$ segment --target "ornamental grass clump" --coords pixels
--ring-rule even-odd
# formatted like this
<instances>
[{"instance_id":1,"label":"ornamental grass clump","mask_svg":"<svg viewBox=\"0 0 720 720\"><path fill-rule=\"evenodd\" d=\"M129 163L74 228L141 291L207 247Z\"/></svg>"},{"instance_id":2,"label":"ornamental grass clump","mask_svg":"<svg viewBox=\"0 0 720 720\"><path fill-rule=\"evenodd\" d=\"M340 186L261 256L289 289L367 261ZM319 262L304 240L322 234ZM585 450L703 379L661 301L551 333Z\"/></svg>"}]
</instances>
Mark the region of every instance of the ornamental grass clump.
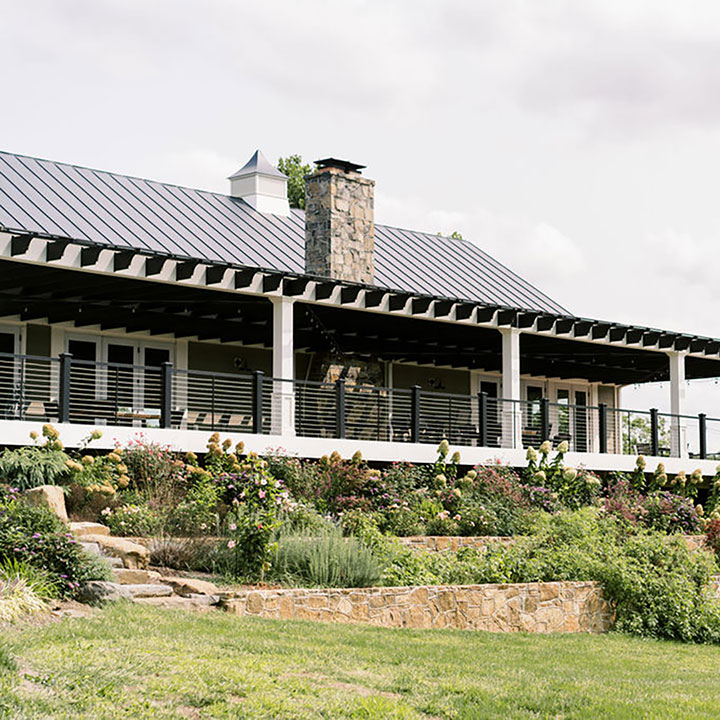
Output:
<instances>
[{"instance_id":1,"label":"ornamental grass clump","mask_svg":"<svg viewBox=\"0 0 720 720\"><path fill-rule=\"evenodd\" d=\"M47 607L47 600L57 595L56 585L45 572L40 569L14 559L10 559L0 563L0 622L10 622L26 615L44 611Z\"/></svg>"},{"instance_id":2,"label":"ornamental grass clump","mask_svg":"<svg viewBox=\"0 0 720 720\"><path fill-rule=\"evenodd\" d=\"M287 534L282 534L278 537L276 557L273 566L273 578L282 582L319 587L365 587L376 585L381 577L381 570L378 562L370 550L353 537L344 537L338 529L327 529L319 534L310 532Z\"/></svg>"}]
</instances>

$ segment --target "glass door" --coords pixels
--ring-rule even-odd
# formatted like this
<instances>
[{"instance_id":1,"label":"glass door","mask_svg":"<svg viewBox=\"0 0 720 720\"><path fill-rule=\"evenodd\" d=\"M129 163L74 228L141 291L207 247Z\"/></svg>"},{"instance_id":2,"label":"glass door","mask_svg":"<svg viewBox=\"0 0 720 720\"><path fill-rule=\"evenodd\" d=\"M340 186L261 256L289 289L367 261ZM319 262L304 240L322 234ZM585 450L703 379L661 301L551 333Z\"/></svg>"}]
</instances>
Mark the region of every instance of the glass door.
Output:
<instances>
[{"instance_id":1,"label":"glass door","mask_svg":"<svg viewBox=\"0 0 720 720\"><path fill-rule=\"evenodd\" d=\"M573 449L578 452L588 452L588 429L587 391L583 390L575 390L574 395L574 416L573 421L575 441Z\"/></svg>"},{"instance_id":2,"label":"glass door","mask_svg":"<svg viewBox=\"0 0 720 720\"><path fill-rule=\"evenodd\" d=\"M571 414L570 401L571 393L569 388L557 388L557 395L556 419L555 428L555 434L552 439L556 445L564 441L570 445L572 441L571 426Z\"/></svg>"},{"instance_id":3,"label":"glass door","mask_svg":"<svg viewBox=\"0 0 720 720\"><path fill-rule=\"evenodd\" d=\"M136 347L134 343L125 343L115 340L106 342L106 350L107 366L105 395L115 410L119 425L132 425L132 415L137 401L137 383L135 377L134 366Z\"/></svg>"},{"instance_id":4,"label":"glass door","mask_svg":"<svg viewBox=\"0 0 720 720\"><path fill-rule=\"evenodd\" d=\"M523 419L523 447L538 447L543 441L549 439L542 436L542 410L541 401L543 398L543 387L539 385L527 385L525 391L525 398L527 403L524 408Z\"/></svg>"},{"instance_id":5,"label":"glass door","mask_svg":"<svg viewBox=\"0 0 720 720\"><path fill-rule=\"evenodd\" d=\"M70 337L67 341L67 350L72 356L72 363L70 373L70 422L93 423L100 421L104 414L99 392L97 368L95 364L98 359L98 341L93 339L78 339Z\"/></svg>"},{"instance_id":6,"label":"glass door","mask_svg":"<svg viewBox=\"0 0 720 720\"><path fill-rule=\"evenodd\" d=\"M0 419L7 419L18 418L21 411L22 399L22 390L20 379L18 361L12 356L18 353L18 333L13 330L0 329L0 377Z\"/></svg>"}]
</instances>

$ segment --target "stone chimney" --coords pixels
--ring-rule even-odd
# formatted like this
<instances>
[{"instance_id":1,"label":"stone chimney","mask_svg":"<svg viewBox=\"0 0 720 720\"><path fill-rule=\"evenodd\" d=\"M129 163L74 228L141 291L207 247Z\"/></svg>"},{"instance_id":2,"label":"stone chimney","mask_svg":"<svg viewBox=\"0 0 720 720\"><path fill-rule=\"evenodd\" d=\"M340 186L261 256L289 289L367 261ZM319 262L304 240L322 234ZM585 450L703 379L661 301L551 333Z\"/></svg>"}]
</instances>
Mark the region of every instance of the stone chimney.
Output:
<instances>
[{"instance_id":1,"label":"stone chimney","mask_svg":"<svg viewBox=\"0 0 720 720\"><path fill-rule=\"evenodd\" d=\"M361 176L359 171L365 167L332 158L316 161L317 171L306 178L305 237L305 265L307 273L341 280L374 284L374 181Z\"/></svg>"},{"instance_id":2,"label":"stone chimney","mask_svg":"<svg viewBox=\"0 0 720 720\"><path fill-rule=\"evenodd\" d=\"M259 212L285 216L290 216L290 211L287 193L287 177L269 163L261 151L257 150L246 164L229 178L231 185L230 193L232 197L243 199Z\"/></svg>"}]
</instances>

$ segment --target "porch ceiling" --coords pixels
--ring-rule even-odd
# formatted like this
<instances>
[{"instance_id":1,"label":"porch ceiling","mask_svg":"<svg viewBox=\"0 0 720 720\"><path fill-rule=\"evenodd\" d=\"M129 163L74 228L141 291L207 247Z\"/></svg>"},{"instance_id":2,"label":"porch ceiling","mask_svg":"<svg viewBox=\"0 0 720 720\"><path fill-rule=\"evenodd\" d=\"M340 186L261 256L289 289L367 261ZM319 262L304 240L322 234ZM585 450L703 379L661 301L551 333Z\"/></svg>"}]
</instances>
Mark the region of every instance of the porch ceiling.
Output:
<instances>
[{"instance_id":1,"label":"porch ceiling","mask_svg":"<svg viewBox=\"0 0 720 720\"><path fill-rule=\"evenodd\" d=\"M665 353L626 348L594 343L535 335L521 335L521 373L562 378L579 378L622 385L669 380L669 359ZM686 379L708 378L720 376L720 361L687 356L686 361Z\"/></svg>"},{"instance_id":2,"label":"porch ceiling","mask_svg":"<svg viewBox=\"0 0 720 720\"><path fill-rule=\"evenodd\" d=\"M501 335L496 329L434 322L428 319L415 319L367 313L356 310L332 308L297 302L295 320L296 347L316 351L327 351L339 356L346 355L374 356L384 360L496 371L501 369ZM612 346L604 344L530 334L521 334L521 374L567 379L575 378L621 385L669 380L669 357L663 352ZM688 379L720 376L720 360L686 357L686 375Z\"/></svg>"},{"instance_id":3,"label":"porch ceiling","mask_svg":"<svg viewBox=\"0 0 720 720\"><path fill-rule=\"evenodd\" d=\"M103 330L118 330L231 342L270 347L272 343L272 308L269 300L261 296L225 292L202 287L85 272L59 267L0 259L0 316L16 316L25 321L46 319L51 323L72 322L76 328L96 326ZM497 329L462 323L450 323L297 301L295 308L295 346L299 349L372 357L393 361L496 371L501 369L501 336ZM668 356L663 352L529 333L521 334L521 372L530 375L626 384L668 380ZM687 356L686 378L720 377L720 359Z\"/></svg>"},{"instance_id":4,"label":"porch ceiling","mask_svg":"<svg viewBox=\"0 0 720 720\"><path fill-rule=\"evenodd\" d=\"M123 277L112 277L46 266L26 264L0 260L0 316L19 316L22 321L45 319L50 323L73 322L76 327L99 326L101 330L124 330L128 332L146 332L152 335L172 334L178 338L197 336L200 340L217 339L226 342L235 341L250 345L271 345L271 303L263 297L235 295L211 290L165 283L155 283Z\"/></svg>"},{"instance_id":5,"label":"porch ceiling","mask_svg":"<svg viewBox=\"0 0 720 720\"><path fill-rule=\"evenodd\" d=\"M295 318L295 342L298 349L329 352L336 355L368 356L390 361L402 361L433 365L491 370L499 370L501 365L501 337L498 331L480 327L472 327L385 315L301 303L297 303Z\"/></svg>"}]
</instances>

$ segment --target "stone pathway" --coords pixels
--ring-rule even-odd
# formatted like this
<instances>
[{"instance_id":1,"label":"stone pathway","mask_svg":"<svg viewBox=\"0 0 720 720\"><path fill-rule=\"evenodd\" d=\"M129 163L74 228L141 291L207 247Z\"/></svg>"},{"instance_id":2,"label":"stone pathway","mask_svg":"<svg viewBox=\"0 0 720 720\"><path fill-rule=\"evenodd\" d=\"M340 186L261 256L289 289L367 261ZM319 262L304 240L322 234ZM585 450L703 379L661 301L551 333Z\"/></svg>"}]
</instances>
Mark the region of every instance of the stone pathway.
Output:
<instances>
[{"instance_id":1,"label":"stone pathway","mask_svg":"<svg viewBox=\"0 0 720 720\"><path fill-rule=\"evenodd\" d=\"M90 581L81 588L79 599L84 602L93 604L124 599L136 602L164 607L177 607L191 609L206 609L219 606L223 594L213 583L203 580L172 575L165 575L149 568L150 556L149 550L144 546L122 538L111 536L109 528L96 522L70 523L69 528L86 551L103 557L113 568L113 581Z\"/></svg>"}]
</instances>

